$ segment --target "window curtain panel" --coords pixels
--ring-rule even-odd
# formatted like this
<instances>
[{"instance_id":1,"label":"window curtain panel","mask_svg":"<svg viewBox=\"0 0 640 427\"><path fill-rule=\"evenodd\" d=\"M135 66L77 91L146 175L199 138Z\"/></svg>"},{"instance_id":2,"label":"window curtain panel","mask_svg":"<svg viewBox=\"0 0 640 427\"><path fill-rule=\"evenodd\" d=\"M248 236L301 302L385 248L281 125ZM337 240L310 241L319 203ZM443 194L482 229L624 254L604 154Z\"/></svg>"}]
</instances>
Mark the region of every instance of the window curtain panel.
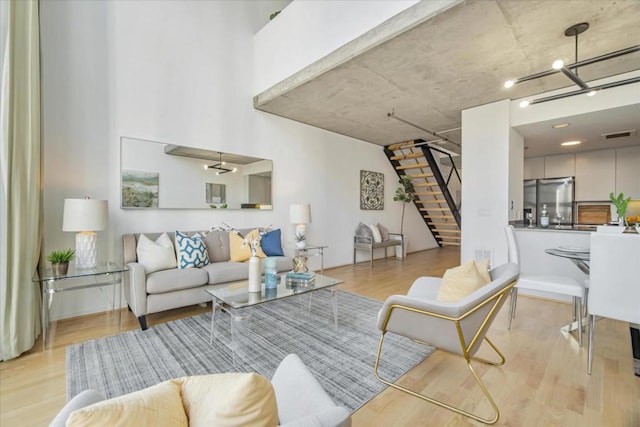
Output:
<instances>
[{"instance_id":1,"label":"window curtain panel","mask_svg":"<svg viewBox=\"0 0 640 427\"><path fill-rule=\"evenodd\" d=\"M0 94L0 172L1 176L0 237L0 355L3 360L14 358L32 347L41 330L40 321L40 293L36 284L32 283L32 278L37 269L41 238L41 138L40 83L39 5L37 0L11 0L4 3L1 17L5 20L0 26L6 28L2 57L2 80Z\"/></svg>"}]
</instances>

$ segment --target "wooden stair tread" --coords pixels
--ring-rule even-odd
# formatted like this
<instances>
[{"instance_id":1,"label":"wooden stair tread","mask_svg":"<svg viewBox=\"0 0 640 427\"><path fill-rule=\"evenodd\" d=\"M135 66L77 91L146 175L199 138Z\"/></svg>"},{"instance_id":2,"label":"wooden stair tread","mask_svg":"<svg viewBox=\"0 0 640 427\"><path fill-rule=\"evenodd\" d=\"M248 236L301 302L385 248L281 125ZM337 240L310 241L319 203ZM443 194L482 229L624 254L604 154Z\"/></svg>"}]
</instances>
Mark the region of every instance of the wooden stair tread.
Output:
<instances>
[{"instance_id":1,"label":"wooden stair tread","mask_svg":"<svg viewBox=\"0 0 640 427\"><path fill-rule=\"evenodd\" d=\"M461 246L461 243L453 242L447 242L441 241L441 244L444 246Z\"/></svg>"},{"instance_id":2,"label":"wooden stair tread","mask_svg":"<svg viewBox=\"0 0 640 427\"><path fill-rule=\"evenodd\" d=\"M454 216L452 215L423 215L424 218L441 219L454 219Z\"/></svg>"},{"instance_id":3,"label":"wooden stair tread","mask_svg":"<svg viewBox=\"0 0 640 427\"><path fill-rule=\"evenodd\" d=\"M388 158L391 160L401 160L408 159L423 158L425 157L423 153L421 152L416 152L414 153L403 154L395 155Z\"/></svg>"},{"instance_id":4,"label":"wooden stair tread","mask_svg":"<svg viewBox=\"0 0 640 427\"><path fill-rule=\"evenodd\" d=\"M429 168L429 167L428 163L416 163L418 164L400 165L395 167L396 170L400 170L419 169L425 169Z\"/></svg>"},{"instance_id":5,"label":"wooden stair tread","mask_svg":"<svg viewBox=\"0 0 640 427\"><path fill-rule=\"evenodd\" d=\"M438 229L437 228L433 230L433 231L438 234L443 233L453 233L457 234L462 232L460 230L456 230Z\"/></svg>"},{"instance_id":6,"label":"wooden stair tread","mask_svg":"<svg viewBox=\"0 0 640 427\"><path fill-rule=\"evenodd\" d=\"M420 211L428 212L429 211L449 211L451 210L447 207L445 208L435 207L432 207L428 208L419 208Z\"/></svg>"},{"instance_id":7,"label":"wooden stair tread","mask_svg":"<svg viewBox=\"0 0 640 427\"><path fill-rule=\"evenodd\" d=\"M390 151L397 151L398 149L407 148L413 147L415 145L415 141L406 141L404 142L403 142L392 144L387 147Z\"/></svg>"},{"instance_id":8,"label":"wooden stair tread","mask_svg":"<svg viewBox=\"0 0 640 427\"><path fill-rule=\"evenodd\" d=\"M431 187L438 186L440 185L436 182L422 182L418 183L416 183L415 182L414 187Z\"/></svg>"},{"instance_id":9,"label":"wooden stair tread","mask_svg":"<svg viewBox=\"0 0 640 427\"><path fill-rule=\"evenodd\" d=\"M461 240L461 236L447 236L443 235L438 237L441 239L444 240Z\"/></svg>"},{"instance_id":10,"label":"wooden stair tread","mask_svg":"<svg viewBox=\"0 0 640 427\"><path fill-rule=\"evenodd\" d=\"M430 195L440 195L444 194L440 191L431 191L427 192L415 192L413 193L417 196Z\"/></svg>"},{"instance_id":11,"label":"wooden stair tread","mask_svg":"<svg viewBox=\"0 0 640 427\"><path fill-rule=\"evenodd\" d=\"M436 203L440 204L441 203L446 204L446 200L442 199L432 199L428 200L419 200L420 203L424 204L428 203L431 204Z\"/></svg>"},{"instance_id":12,"label":"wooden stair tread","mask_svg":"<svg viewBox=\"0 0 640 427\"><path fill-rule=\"evenodd\" d=\"M407 174L412 180L414 179L425 178L434 177L433 173L420 173L418 174Z\"/></svg>"}]
</instances>

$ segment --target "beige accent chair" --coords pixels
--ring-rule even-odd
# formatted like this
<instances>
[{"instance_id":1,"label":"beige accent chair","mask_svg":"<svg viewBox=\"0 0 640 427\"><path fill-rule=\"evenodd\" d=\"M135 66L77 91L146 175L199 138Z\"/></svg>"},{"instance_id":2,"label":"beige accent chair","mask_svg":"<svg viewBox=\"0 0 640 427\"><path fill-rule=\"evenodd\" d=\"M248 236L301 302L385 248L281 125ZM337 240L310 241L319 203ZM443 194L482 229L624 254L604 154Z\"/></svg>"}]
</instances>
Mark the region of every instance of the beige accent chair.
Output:
<instances>
[{"instance_id":1,"label":"beige accent chair","mask_svg":"<svg viewBox=\"0 0 640 427\"><path fill-rule=\"evenodd\" d=\"M590 294L588 311L590 319L588 353L588 373L590 376L592 370L596 316L600 316L640 325L640 234L611 234L599 232L590 234Z\"/></svg>"},{"instance_id":2,"label":"beige accent chair","mask_svg":"<svg viewBox=\"0 0 640 427\"><path fill-rule=\"evenodd\" d=\"M525 289L552 293L569 296L573 297L574 307L574 318L577 318L578 325L582 325L583 306L586 299L586 286L578 281L570 277L551 275L533 275L521 272L516 287L514 287L511 294L510 309L510 314L508 318L508 329L511 329L512 320L515 316L518 289ZM508 249L508 261L520 265L520 258L519 249L515 235L513 226L509 225L505 227L505 231ZM582 343L583 327L578 327L578 336L579 346L582 347Z\"/></svg>"},{"instance_id":3,"label":"beige accent chair","mask_svg":"<svg viewBox=\"0 0 640 427\"><path fill-rule=\"evenodd\" d=\"M411 287L407 295L392 295L385 302L378 315L378 327L381 333L374 369L376 377L385 384L412 395L483 423L494 424L499 418L499 410L485 386L471 365L471 359L477 360L496 366L504 365L505 358L486 335L495 317L518 279L519 269L518 264L506 263L490 271L491 282L456 302L441 302L436 299L442 282L442 278L428 277L418 278ZM465 360L468 368L493 409L493 417L484 418L430 397L423 395L394 383L381 377L378 371L381 360L384 339L387 332L407 337L417 342L432 345L439 349L462 356ZM474 357L484 340L496 352L500 360L496 362Z\"/></svg>"}]
</instances>

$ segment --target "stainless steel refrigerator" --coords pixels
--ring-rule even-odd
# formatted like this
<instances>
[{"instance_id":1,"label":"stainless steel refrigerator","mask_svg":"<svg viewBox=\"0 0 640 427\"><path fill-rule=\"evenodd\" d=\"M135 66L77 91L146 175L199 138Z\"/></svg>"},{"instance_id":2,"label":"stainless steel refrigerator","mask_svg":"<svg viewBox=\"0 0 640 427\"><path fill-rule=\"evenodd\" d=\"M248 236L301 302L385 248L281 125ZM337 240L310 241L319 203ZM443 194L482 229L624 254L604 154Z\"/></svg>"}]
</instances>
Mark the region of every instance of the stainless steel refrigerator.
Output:
<instances>
[{"instance_id":1,"label":"stainless steel refrigerator","mask_svg":"<svg viewBox=\"0 0 640 427\"><path fill-rule=\"evenodd\" d=\"M529 208L534 215L534 224L539 224L539 218L543 204L546 204L549 214L549 223L551 228L556 225L567 226L573 225L573 216L575 177L564 177L562 178L527 180L524 181L524 200L525 218ZM527 220L524 224L528 224Z\"/></svg>"}]
</instances>

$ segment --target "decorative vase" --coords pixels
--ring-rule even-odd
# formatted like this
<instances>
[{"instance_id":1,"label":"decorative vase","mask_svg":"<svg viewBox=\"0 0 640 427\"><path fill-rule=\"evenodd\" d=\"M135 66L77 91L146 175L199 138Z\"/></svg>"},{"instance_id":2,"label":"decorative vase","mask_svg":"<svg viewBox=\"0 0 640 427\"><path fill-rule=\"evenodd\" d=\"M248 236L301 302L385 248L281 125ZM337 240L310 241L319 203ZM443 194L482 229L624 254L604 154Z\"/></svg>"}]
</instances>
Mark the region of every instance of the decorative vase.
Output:
<instances>
[{"instance_id":1,"label":"decorative vase","mask_svg":"<svg viewBox=\"0 0 640 427\"><path fill-rule=\"evenodd\" d=\"M249 260L249 270L248 283L249 281L248 290L250 292L261 292L261 259L256 256L251 256Z\"/></svg>"},{"instance_id":2,"label":"decorative vase","mask_svg":"<svg viewBox=\"0 0 640 427\"><path fill-rule=\"evenodd\" d=\"M305 240L301 240L296 242L296 248L299 249L304 249L306 247L306 243Z\"/></svg>"},{"instance_id":3,"label":"decorative vase","mask_svg":"<svg viewBox=\"0 0 640 427\"><path fill-rule=\"evenodd\" d=\"M62 276L67 274L69 265L69 262L60 262L56 263L51 264L53 276Z\"/></svg>"}]
</instances>

